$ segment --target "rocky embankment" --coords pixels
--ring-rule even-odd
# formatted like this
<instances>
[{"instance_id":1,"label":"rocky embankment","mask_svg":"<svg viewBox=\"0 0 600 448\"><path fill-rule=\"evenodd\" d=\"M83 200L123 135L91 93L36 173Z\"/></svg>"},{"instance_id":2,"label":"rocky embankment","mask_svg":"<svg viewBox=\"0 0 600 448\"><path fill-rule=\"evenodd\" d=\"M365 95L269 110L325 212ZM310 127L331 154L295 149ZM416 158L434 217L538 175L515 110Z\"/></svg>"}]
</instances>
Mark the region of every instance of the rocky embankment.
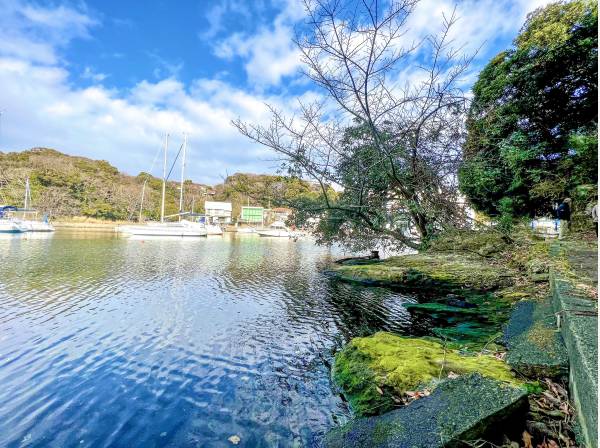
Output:
<instances>
[{"instance_id":1,"label":"rocky embankment","mask_svg":"<svg viewBox=\"0 0 600 448\"><path fill-rule=\"evenodd\" d=\"M351 340L336 356L332 372L333 378L351 405L356 418L343 427L332 430L325 440L326 446L414 447L459 446L478 440L485 440L500 444L523 439L523 444L565 439L572 443L574 413L567 400L566 386L569 376L569 354L556 325L555 309L548 285L549 274L564 262L550 257L550 244L525 238L519 244L487 241L468 250L436 250L384 260L346 260L333 268L332 274L340 280L416 291L421 301L405 306L415 319L421 318L430 323L422 337L409 337L383 332ZM590 433L586 426L594 425L586 419L580 432ZM588 379L580 379L578 384L589 383ZM587 399L579 408L589 406Z\"/></svg>"}]
</instances>

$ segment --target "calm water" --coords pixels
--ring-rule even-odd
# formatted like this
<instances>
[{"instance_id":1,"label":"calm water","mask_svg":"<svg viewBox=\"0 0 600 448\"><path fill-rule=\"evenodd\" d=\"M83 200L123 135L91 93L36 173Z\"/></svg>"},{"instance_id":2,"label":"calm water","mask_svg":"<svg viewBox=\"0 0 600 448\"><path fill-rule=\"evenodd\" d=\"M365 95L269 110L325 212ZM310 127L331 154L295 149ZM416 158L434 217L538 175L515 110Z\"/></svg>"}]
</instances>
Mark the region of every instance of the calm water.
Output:
<instances>
[{"instance_id":1,"label":"calm water","mask_svg":"<svg viewBox=\"0 0 600 448\"><path fill-rule=\"evenodd\" d=\"M252 235L183 240L132 240L106 235L57 233L51 237L0 238L0 446L71 447L198 447L230 447L229 436L238 435L242 447L315 446L329 428L348 418L348 410L330 382L328 366L334 349L353 335L375 328L412 333L410 316L401 304L415 299L383 289L352 286L336 282L320 272L328 261L343 254L315 246L311 240L263 239Z\"/></svg>"}]
</instances>

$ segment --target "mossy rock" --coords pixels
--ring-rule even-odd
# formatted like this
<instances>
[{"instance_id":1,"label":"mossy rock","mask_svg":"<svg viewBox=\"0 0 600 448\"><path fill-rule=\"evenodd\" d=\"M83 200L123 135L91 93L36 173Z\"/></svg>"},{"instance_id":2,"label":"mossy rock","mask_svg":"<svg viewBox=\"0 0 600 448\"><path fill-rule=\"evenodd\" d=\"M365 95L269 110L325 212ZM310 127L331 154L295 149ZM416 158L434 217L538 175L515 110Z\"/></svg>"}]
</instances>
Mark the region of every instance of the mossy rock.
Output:
<instances>
[{"instance_id":1,"label":"mossy rock","mask_svg":"<svg viewBox=\"0 0 600 448\"><path fill-rule=\"evenodd\" d=\"M392 411L380 416L354 419L342 427L334 428L326 436L322 444L327 448L452 448L475 446L483 440L499 444L505 434L514 439L519 437L528 406L526 389L519 387L514 387L506 382L498 381L474 373L457 378L442 381L430 396L417 400L406 406Z\"/></svg>"},{"instance_id":2,"label":"mossy rock","mask_svg":"<svg viewBox=\"0 0 600 448\"><path fill-rule=\"evenodd\" d=\"M425 386L430 386L436 381L446 377L452 372L458 375L477 372L487 377L516 384L520 384L505 363L491 356L483 355L462 355L458 351L446 347L440 342L430 339L404 337L385 332L380 332L368 337L354 339L336 355L333 372L334 381L340 386L356 414L361 415L374 415L387 411L396 406L395 398L404 396L406 392L418 390Z\"/></svg>"},{"instance_id":3,"label":"mossy rock","mask_svg":"<svg viewBox=\"0 0 600 448\"><path fill-rule=\"evenodd\" d=\"M489 257L500 253L508 247L507 241L501 233L495 230L449 230L439 234L436 238L429 242L429 251L438 252L459 252L476 253L484 257Z\"/></svg>"},{"instance_id":4,"label":"mossy rock","mask_svg":"<svg viewBox=\"0 0 600 448\"><path fill-rule=\"evenodd\" d=\"M480 257L471 256L460 254L425 253L420 254L392 257L383 261L376 261L358 264L343 264L334 267L334 274L343 280L375 285L409 287L434 287L452 289L468 288L480 290L490 290L512 285L514 273L505 267L500 267L486 261Z\"/></svg>"}]
</instances>

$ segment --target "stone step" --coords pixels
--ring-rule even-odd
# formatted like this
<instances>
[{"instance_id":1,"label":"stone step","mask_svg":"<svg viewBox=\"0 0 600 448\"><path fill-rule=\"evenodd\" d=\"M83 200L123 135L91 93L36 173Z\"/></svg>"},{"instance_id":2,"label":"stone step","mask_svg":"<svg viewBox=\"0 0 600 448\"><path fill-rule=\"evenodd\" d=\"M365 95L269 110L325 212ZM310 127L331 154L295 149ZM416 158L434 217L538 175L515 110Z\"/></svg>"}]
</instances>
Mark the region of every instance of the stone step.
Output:
<instances>
[{"instance_id":1,"label":"stone step","mask_svg":"<svg viewBox=\"0 0 600 448\"><path fill-rule=\"evenodd\" d=\"M417 400L406 406L379 416L353 420L345 426L330 431L325 438L324 445L329 448L436 448L461 446L465 442L473 441L483 438L491 440L503 433L510 432L509 427L520 428L520 424L511 425L512 421L522 423L528 408L527 394L525 390L475 373L444 381L436 387L430 396Z\"/></svg>"},{"instance_id":2,"label":"stone step","mask_svg":"<svg viewBox=\"0 0 600 448\"><path fill-rule=\"evenodd\" d=\"M530 378L542 378L566 379L568 375L568 355L560 332L556 327L556 319L552 302L549 298L541 302L529 300L519 302L514 308L504 331L505 342L508 348L508 353L506 359L507 363L516 371Z\"/></svg>"}]
</instances>

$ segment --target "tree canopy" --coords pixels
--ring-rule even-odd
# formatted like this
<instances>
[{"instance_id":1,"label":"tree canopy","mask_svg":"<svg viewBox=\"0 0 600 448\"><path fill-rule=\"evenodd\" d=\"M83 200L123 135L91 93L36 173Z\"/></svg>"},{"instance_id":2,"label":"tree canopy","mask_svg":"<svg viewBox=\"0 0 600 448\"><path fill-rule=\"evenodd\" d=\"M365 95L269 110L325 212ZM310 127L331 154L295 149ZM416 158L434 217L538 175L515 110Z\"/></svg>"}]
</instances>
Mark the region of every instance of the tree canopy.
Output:
<instances>
[{"instance_id":1,"label":"tree canopy","mask_svg":"<svg viewBox=\"0 0 600 448\"><path fill-rule=\"evenodd\" d=\"M552 202L566 195L577 185L597 182L597 2L585 0L553 3L530 13L512 48L497 54L482 71L473 89L473 97L467 121L468 136L463 152L464 160L459 172L460 188L469 198L476 208L491 215L524 216L546 211L551 207Z\"/></svg>"},{"instance_id":2,"label":"tree canopy","mask_svg":"<svg viewBox=\"0 0 600 448\"><path fill-rule=\"evenodd\" d=\"M305 76L319 88L322 96L312 104L300 100L297 113L291 116L271 106L272 122L267 126L239 121L233 122L244 135L274 150L282 159L282 172L310 180L320 186L321 194L317 197L306 197L296 205L298 225L318 221L313 230L321 243L337 242L358 249L372 248L376 244L416 247L444 227L464 223L462 208L458 199L456 172L461 155L467 99L461 88L461 79L471 61L452 44L451 31L457 20L455 14L445 17L437 32L416 43L406 39L407 23L417 0L369 1L306 0L307 30L296 39L304 64ZM340 194L331 195L333 185L339 187ZM414 71L408 78L403 71L407 67Z\"/></svg>"}]
</instances>

